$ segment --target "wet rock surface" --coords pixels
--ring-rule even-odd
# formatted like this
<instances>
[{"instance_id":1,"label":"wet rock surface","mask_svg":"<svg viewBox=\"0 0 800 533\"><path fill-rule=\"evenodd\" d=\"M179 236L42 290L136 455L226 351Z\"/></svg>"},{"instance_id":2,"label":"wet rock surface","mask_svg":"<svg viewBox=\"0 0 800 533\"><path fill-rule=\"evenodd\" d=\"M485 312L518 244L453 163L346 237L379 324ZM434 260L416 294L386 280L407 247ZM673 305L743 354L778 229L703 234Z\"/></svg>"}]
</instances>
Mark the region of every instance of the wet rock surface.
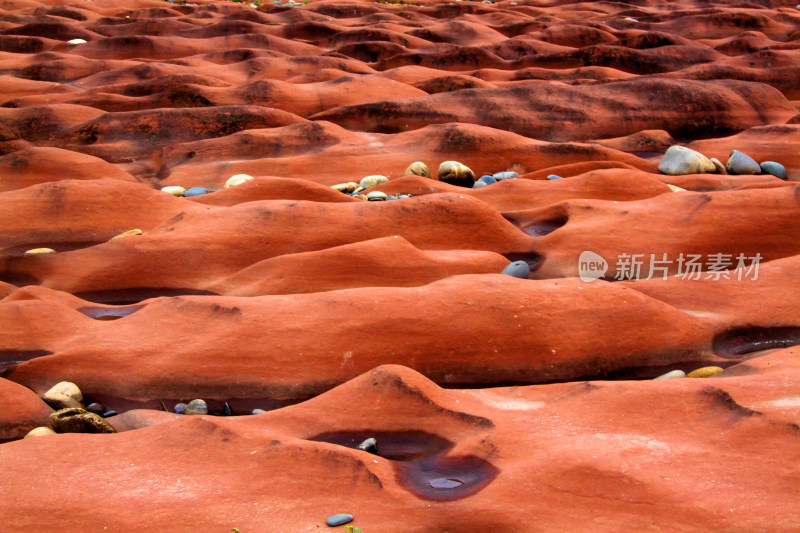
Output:
<instances>
[{"instance_id":1,"label":"wet rock surface","mask_svg":"<svg viewBox=\"0 0 800 533\"><path fill-rule=\"evenodd\" d=\"M304 531L351 525L365 531L796 531L799 520L800 308L796 298L800 269L798 23L796 7L777 3L674 2L598 3L487 1L393 3L341 0L272 3L79 0L9 0L0 5L0 443L2 523L7 530L100 531Z\"/></svg>"}]
</instances>

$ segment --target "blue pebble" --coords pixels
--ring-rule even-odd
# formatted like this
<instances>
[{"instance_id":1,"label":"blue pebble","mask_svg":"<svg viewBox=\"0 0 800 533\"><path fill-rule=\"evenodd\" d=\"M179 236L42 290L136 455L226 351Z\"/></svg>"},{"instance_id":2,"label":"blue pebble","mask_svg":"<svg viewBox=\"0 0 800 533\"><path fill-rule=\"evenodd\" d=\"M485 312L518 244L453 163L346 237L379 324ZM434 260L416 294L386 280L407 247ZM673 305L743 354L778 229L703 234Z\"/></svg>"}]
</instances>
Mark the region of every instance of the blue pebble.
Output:
<instances>
[{"instance_id":1,"label":"blue pebble","mask_svg":"<svg viewBox=\"0 0 800 533\"><path fill-rule=\"evenodd\" d=\"M184 403L179 403L174 406L174 412L178 414L184 414L186 406L186 404Z\"/></svg>"},{"instance_id":2,"label":"blue pebble","mask_svg":"<svg viewBox=\"0 0 800 533\"><path fill-rule=\"evenodd\" d=\"M478 181L480 181L485 183L488 185L490 185L498 182L499 181L492 176L486 175L481 177Z\"/></svg>"},{"instance_id":3,"label":"blue pebble","mask_svg":"<svg viewBox=\"0 0 800 533\"><path fill-rule=\"evenodd\" d=\"M104 413L103 413L102 417L105 418L116 416L118 413L115 411L111 410Z\"/></svg>"},{"instance_id":4,"label":"blue pebble","mask_svg":"<svg viewBox=\"0 0 800 533\"><path fill-rule=\"evenodd\" d=\"M326 524L330 527L335 527L346 524L353 521L354 517L349 514L337 514L330 517L326 520Z\"/></svg>"},{"instance_id":5,"label":"blue pebble","mask_svg":"<svg viewBox=\"0 0 800 533\"><path fill-rule=\"evenodd\" d=\"M554 180L563 179L562 177L554 174L551 174L547 176L548 181L549 180Z\"/></svg>"},{"instance_id":6,"label":"blue pebble","mask_svg":"<svg viewBox=\"0 0 800 533\"><path fill-rule=\"evenodd\" d=\"M210 191L206 188L200 187L192 187L188 189L185 191L184 196L185 197L197 196L200 195L206 194Z\"/></svg>"},{"instance_id":7,"label":"blue pebble","mask_svg":"<svg viewBox=\"0 0 800 533\"><path fill-rule=\"evenodd\" d=\"M777 177L781 179L786 179L786 170L784 166L776 162L772 161L761 162L759 165L763 173L772 175Z\"/></svg>"},{"instance_id":8,"label":"blue pebble","mask_svg":"<svg viewBox=\"0 0 800 533\"><path fill-rule=\"evenodd\" d=\"M488 186L489 185L485 182L481 180L478 180L474 182L472 188L476 189L481 188Z\"/></svg>"},{"instance_id":9,"label":"blue pebble","mask_svg":"<svg viewBox=\"0 0 800 533\"><path fill-rule=\"evenodd\" d=\"M521 279L528 279L530 274L530 268L528 264L524 261L515 261L503 269L502 274L504 274Z\"/></svg>"},{"instance_id":10,"label":"blue pebble","mask_svg":"<svg viewBox=\"0 0 800 533\"><path fill-rule=\"evenodd\" d=\"M503 172L499 172L494 174L493 177L498 181L506 179L514 179L518 177L520 175L516 172L512 171L505 171Z\"/></svg>"}]
</instances>

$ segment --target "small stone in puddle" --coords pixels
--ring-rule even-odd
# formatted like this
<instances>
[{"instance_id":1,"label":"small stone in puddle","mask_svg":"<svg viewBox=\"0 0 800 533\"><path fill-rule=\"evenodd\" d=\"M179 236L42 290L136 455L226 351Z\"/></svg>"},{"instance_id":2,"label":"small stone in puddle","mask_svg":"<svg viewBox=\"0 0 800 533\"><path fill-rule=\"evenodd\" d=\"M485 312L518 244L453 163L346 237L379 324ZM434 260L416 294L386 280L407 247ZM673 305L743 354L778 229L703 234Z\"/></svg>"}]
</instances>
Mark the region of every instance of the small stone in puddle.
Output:
<instances>
[{"instance_id":1,"label":"small stone in puddle","mask_svg":"<svg viewBox=\"0 0 800 533\"><path fill-rule=\"evenodd\" d=\"M115 433L115 429L98 415L79 408L67 408L52 413L49 418L49 422L52 429L58 433Z\"/></svg>"},{"instance_id":2,"label":"small stone in puddle","mask_svg":"<svg viewBox=\"0 0 800 533\"><path fill-rule=\"evenodd\" d=\"M95 402L88 405L86 408L87 411L100 415L107 411L105 409L101 404Z\"/></svg>"},{"instance_id":3,"label":"small stone in puddle","mask_svg":"<svg viewBox=\"0 0 800 533\"><path fill-rule=\"evenodd\" d=\"M529 279L530 272L530 268L528 264L524 261L515 261L510 264L504 268L501 274L504 274L521 279Z\"/></svg>"},{"instance_id":4,"label":"small stone in puddle","mask_svg":"<svg viewBox=\"0 0 800 533\"><path fill-rule=\"evenodd\" d=\"M368 438L358 445L356 449L360 450L377 455L378 453L377 444L377 440L374 438Z\"/></svg>"},{"instance_id":5,"label":"small stone in puddle","mask_svg":"<svg viewBox=\"0 0 800 533\"><path fill-rule=\"evenodd\" d=\"M678 378L682 378L686 377L686 375L684 371L680 370L672 370L653 379L665 379Z\"/></svg>"},{"instance_id":6,"label":"small stone in puddle","mask_svg":"<svg viewBox=\"0 0 800 533\"><path fill-rule=\"evenodd\" d=\"M77 385L71 382L64 381L58 383L49 389L42 397L43 400L55 409L60 409L76 407L82 407L82 403L83 398L80 390Z\"/></svg>"},{"instance_id":7,"label":"small stone in puddle","mask_svg":"<svg viewBox=\"0 0 800 533\"><path fill-rule=\"evenodd\" d=\"M715 375L723 371L724 369L720 367L714 366L705 367L699 368L686 374L686 378L707 378Z\"/></svg>"},{"instance_id":8,"label":"small stone in puddle","mask_svg":"<svg viewBox=\"0 0 800 533\"><path fill-rule=\"evenodd\" d=\"M204 415L208 414L208 409L207 405L205 401L201 399L196 399L191 401L186 405L184 413L186 415Z\"/></svg>"},{"instance_id":9,"label":"small stone in puddle","mask_svg":"<svg viewBox=\"0 0 800 533\"><path fill-rule=\"evenodd\" d=\"M335 527L346 524L353 521L354 517L349 514L336 514L327 518L326 523L329 527Z\"/></svg>"},{"instance_id":10,"label":"small stone in puddle","mask_svg":"<svg viewBox=\"0 0 800 533\"><path fill-rule=\"evenodd\" d=\"M178 414L184 414L185 412L186 404L184 403L179 403L174 406L174 412Z\"/></svg>"}]
</instances>

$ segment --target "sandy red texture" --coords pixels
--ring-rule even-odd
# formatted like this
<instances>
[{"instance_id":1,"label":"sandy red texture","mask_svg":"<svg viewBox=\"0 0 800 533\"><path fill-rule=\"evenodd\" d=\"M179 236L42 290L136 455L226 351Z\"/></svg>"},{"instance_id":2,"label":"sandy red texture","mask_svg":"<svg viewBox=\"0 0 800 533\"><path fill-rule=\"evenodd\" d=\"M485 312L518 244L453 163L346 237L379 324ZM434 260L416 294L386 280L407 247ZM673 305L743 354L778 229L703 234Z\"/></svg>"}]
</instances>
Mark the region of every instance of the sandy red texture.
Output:
<instances>
[{"instance_id":1,"label":"sandy red texture","mask_svg":"<svg viewBox=\"0 0 800 533\"><path fill-rule=\"evenodd\" d=\"M363 532L797 531L800 523L800 305L796 299L800 276L800 10L788 1L571 2L564 0L369 1L6 0L0 6L0 401L0 529L40 531L231 531L267 533L329 530L326 517L350 512ZM62 380L78 384L86 403L101 402L118 434L22 437L53 412L39 397ZM715 173L669 175L658 171L664 154L678 144L725 163L733 150L784 166L787 175ZM446 160L460 162L478 177L495 174L502 181L473 188L467 170L442 182L437 171ZM673 370L688 372L712 366L722 370L712 378L652 379ZM209 416L177 415L175 405L206 400ZM431 177L405 174L414 161L429 166ZM368 437L377 438L377 456L355 448Z\"/></svg>"}]
</instances>

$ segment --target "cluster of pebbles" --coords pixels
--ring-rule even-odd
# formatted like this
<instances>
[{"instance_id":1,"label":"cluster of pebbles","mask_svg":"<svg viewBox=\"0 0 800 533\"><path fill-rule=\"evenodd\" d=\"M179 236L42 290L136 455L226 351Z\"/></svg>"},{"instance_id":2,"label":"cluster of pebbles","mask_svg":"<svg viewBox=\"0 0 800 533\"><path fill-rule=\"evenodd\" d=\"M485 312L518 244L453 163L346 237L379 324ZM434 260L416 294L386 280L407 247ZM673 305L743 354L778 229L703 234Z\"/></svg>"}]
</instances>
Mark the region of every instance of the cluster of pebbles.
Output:
<instances>
[{"instance_id":1,"label":"cluster of pebbles","mask_svg":"<svg viewBox=\"0 0 800 533\"><path fill-rule=\"evenodd\" d=\"M769 174L785 180L787 176L786 169L782 164L772 161L766 161L759 163L747 154L737 150L732 150L725 165L715 158L709 158L699 152L682 146L674 145L668 149L659 165L658 170L664 174L673 175L699 174L750 175Z\"/></svg>"},{"instance_id":2,"label":"cluster of pebbles","mask_svg":"<svg viewBox=\"0 0 800 533\"><path fill-rule=\"evenodd\" d=\"M108 411L100 404L95 402L84 406L84 397L78 386L71 382L64 381L56 384L42 395L42 399L56 411L49 416L49 427L43 426L32 429L24 438L38 437L58 433L116 433L115 429L103 419L117 415L116 411Z\"/></svg>"},{"instance_id":3,"label":"cluster of pebbles","mask_svg":"<svg viewBox=\"0 0 800 533\"><path fill-rule=\"evenodd\" d=\"M202 195L217 191L219 189L215 189L203 187L196 187L185 188L181 186L166 186L161 188L162 191L177 197L189 197ZM254 179L253 176L245 174L236 174L229 178L224 185L225 189L233 187Z\"/></svg>"}]
</instances>

